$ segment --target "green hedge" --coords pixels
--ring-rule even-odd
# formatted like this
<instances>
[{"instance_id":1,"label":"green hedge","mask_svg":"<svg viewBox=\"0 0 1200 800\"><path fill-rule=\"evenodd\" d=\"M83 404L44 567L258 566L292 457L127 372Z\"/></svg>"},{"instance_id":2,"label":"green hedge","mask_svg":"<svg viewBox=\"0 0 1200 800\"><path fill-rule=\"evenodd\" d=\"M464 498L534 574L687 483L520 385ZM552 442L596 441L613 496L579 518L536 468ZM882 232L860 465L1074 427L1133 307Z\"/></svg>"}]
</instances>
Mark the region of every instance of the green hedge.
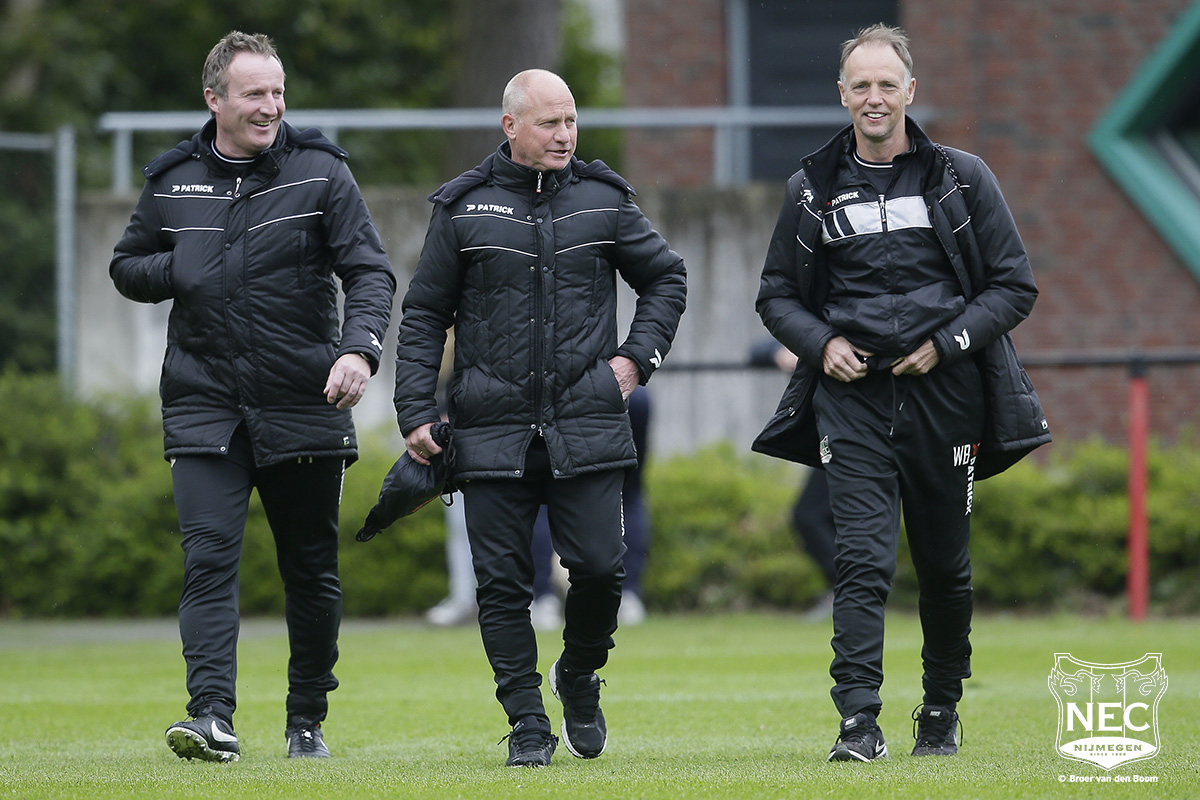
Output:
<instances>
[{"instance_id":1,"label":"green hedge","mask_svg":"<svg viewBox=\"0 0 1200 800\"><path fill-rule=\"evenodd\" d=\"M0 616L169 616L175 611L182 579L182 560L169 469L161 454L161 427L152 403L76 403L64 396L54 379L9 372L0 375L4 412L0 422ZM819 572L799 547L789 525L790 509L806 473L802 469L722 444L686 456L652 459L646 477L653 535L644 588L648 605L661 610L721 610L751 607L804 608L826 590ZM1128 515L1125 449L1091 441L1073 446L1055 445L1046 458L1030 459L976 487L972 540L976 595L980 607L1112 612L1123 609ZM393 432L364 432L362 459L347 471L342 509L343 541L340 558L347 616L413 613L435 604L446 592L443 510L436 502L364 544L352 539L395 456ZM1200 451L1188 440L1170 447L1152 446L1150 457L1151 600L1160 614L1200 611ZM261 508L254 499L247 528L241 574L244 613L281 613L283 601L271 536ZM915 580L905 552L901 553L892 603L914 604Z\"/></svg>"}]
</instances>

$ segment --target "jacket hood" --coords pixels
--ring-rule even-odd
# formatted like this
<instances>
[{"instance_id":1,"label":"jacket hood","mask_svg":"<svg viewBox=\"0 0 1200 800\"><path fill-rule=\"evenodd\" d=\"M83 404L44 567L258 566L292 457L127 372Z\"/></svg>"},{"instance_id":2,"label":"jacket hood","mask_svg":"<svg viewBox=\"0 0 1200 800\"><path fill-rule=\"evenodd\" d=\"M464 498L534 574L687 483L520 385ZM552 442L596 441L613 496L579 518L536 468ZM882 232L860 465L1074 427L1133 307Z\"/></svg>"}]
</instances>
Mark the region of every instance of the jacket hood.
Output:
<instances>
[{"instance_id":1,"label":"jacket hood","mask_svg":"<svg viewBox=\"0 0 1200 800\"><path fill-rule=\"evenodd\" d=\"M174 148L160 155L144 167L142 171L146 178L153 177L191 158L199 158L213 153L212 145L216 131L216 119L210 119L194 136L187 140L182 141ZM295 128L285 121L281 121L280 129L275 141L263 154L273 154L297 148L323 150L339 158L348 159L348 153L327 139L318 128L309 128L302 131Z\"/></svg>"},{"instance_id":2,"label":"jacket hood","mask_svg":"<svg viewBox=\"0 0 1200 800\"><path fill-rule=\"evenodd\" d=\"M520 188L533 185L540 171L512 161L510 144L505 141L479 165L444 184L427 198L430 202L449 205L474 187L487 183L497 184ZM633 197L637 194L626 180L600 160L587 163L573 156L571 162L561 170L541 175L551 175L560 186L582 177L604 180Z\"/></svg>"}]
</instances>

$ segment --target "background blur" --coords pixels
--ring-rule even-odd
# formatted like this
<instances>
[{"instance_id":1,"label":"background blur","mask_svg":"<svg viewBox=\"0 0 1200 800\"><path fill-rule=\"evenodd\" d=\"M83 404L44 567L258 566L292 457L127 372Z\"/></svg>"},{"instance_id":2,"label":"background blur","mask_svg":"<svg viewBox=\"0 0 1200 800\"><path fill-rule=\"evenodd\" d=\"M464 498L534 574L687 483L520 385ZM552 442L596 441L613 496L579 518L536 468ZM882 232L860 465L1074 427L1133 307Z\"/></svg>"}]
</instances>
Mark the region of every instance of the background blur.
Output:
<instances>
[{"instance_id":1,"label":"background blur","mask_svg":"<svg viewBox=\"0 0 1200 800\"><path fill-rule=\"evenodd\" d=\"M306 0L116 3L92 0L0 0L0 364L8 381L50 372L79 398L148 397L154 403L168 308L127 303L111 287L106 266L142 186L138 167L192 133L204 117L199 72L210 46L231 28L272 35L287 70L288 118L315 110L367 110L478 109L496 123L395 130L337 127L400 278L397 307L416 262L430 211L425 196L499 144L499 99L504 82L519 69L536 66L557 70L571 85L581 110L578 156L605 159L635 186L642 208L688 264L689 306L668 364L651 383L656 409L651 451L664 457L728 443L740 455L774 409L785 376L746 365L749 347L766 335L753 309L759 271L788 175L847 120L835 84L840 43L875 20L901 24L911 35L918 91L911 113L934 139L981 155L998 177L1030 253L1042 296L1014 337L1044 404L1057 442L1038 456L1094 438L1119 447L1127 433L1126 388L1135 357L1148 363L1150 433L1167 446L1193 440L1200 377L1200 3L1188 0ZM387 360L356 417L361 430L393 437L390 366ZM112 112L191 112L179 129L129 132L129 156L107 120ZM61 207L64 133L73 144L68 214ZM7 475L29 467L7 446ZM1184 533L1200 541L1196 522Z\"/></svg>"}]
</instances>

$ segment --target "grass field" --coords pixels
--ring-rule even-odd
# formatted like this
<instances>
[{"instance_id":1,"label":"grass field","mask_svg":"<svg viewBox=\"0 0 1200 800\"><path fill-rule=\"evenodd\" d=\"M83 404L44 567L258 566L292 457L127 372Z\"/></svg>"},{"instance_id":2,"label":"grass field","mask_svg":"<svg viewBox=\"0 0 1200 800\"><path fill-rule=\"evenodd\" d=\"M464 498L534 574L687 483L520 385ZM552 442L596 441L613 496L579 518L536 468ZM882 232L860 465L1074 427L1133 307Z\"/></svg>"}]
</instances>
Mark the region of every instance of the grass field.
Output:
<instances>
[{"instance_id":1,"label":"grass field","mask_svg":"<svg viewBox=\"0 0 1200 800\"><path fill-rule=\"evenodd\" d=\"M348 621L342 629L339 690L332 695L326 737L335 757L327 761L287 761L282 737L286 638L277 620L247 621L242 632L237 729L242 746L242 762L227 765L181 762L164 745L163 730L183 714L183 666L174 622L0 622L0 798L181 798L591 798L1179 798L1200 797L1200 628L1195 620L1132 622L1071 617L976 616L974 671L960 708L966 729L959 757L912 759L910 710L919 702L919 626L913 616L890 615L882 724L892 756L874 765L825 763L839 721L828 697L829 626L784 614L652 617L641 627L619 631L602 698L610 732L608 752L595 761L579 761L560 748L550 769L503 769L506 745L496 744L507 731L476 629L432 630L410 621ZM1055 752L1057 706L1046 685L1055 652L1068 652L1085 661L1113 664L1160 651L1170 684L1159 708L1160 755L1106 772L1089 764L1064 760ZM557 655L557 635L540 635L543 672ZM562 711L546 689L547 707L556 728ZM1113 778L1106 784L1071 782L1072 776Z\"/></svg>"}]
</instances>

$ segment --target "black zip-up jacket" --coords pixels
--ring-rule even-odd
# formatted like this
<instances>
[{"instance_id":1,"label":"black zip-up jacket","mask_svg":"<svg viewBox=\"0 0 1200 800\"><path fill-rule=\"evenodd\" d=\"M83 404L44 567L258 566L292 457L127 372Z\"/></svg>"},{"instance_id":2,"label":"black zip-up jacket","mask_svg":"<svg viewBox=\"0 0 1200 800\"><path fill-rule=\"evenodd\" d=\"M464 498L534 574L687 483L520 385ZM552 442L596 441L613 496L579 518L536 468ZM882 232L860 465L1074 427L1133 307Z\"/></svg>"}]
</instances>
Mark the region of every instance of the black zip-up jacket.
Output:
<instances>
[{"instance_id":1,"label":"black zip-up jacket","mask_svg":"<svg viewBox=\"0 0 1200 800\"><path fill-rule=\"evenodd\" d=\"M967 301L964 310L930 335L942 365L973 356L979 365L984 386L985 432L978 456L976 479L996 474L1052 438L1039 399L1016 354L1009 332L1031 312L1037 293L1026 251L995 177L978 156L934 144L913 120L907 119L907 131L916 148L912 156L926 178L922 193L933 229ZM821 374L824 345L840 333L822 317L830 287L821 232L838 168L855 148L852 125L846 127L821 149L803 159L803 168L789 179L785 198L764 265L756 307L770 333L801 359L776 412L752 446L755 451L819 467L820 461L811 398Z\"/></svg>"},{"instance_id":2,"label":"black zip-up jacket","mask_svg":"<svg viewBox=\"0 0 1200 800\"><path fill-rule=\"evenodd\" d=\"M314 129L301 132L283 123L275 143L243 171L218 158L211 149L216 125L211 120L199 133L153 161L143 169L147 181L129 225L115 249L109 272L119 292L137 302L172 301L160 384L166 456L224 453L237 424L246 423L259 466L305 456L358 457L351 412L327 403L323 390L332 366L342 354L360 353L377 369L397 283L386 254L343 152ZM344 292L344 322L339 322L336 276Z\"/></svg>"},{"instance_id":3,"label":"black zip-up jacket","mask_svg":"<svg viewBox=\"0 0 1200 800\"><path fill-rule=\"evenodd\" d=\"M541 172L512 162L507 142L497 152L429 197L434 205L423 251L403 303L398 337L395 404L402 434L439 418L434 396L447 330L454 326L454 370L449 393L449 414L453 427L455 479L515 477L523 473L526 449L534 436L544 436L556 478L637 465L628 413L608 360L620 354L636 362L643 384L666 357L685 306L686 279L683 261L651 226L632 199L633 189L604 163L575 160L558 172ZM618 272L639 296L627 338L619 344L616 313Z\"/></svg>"}]
</instances>

